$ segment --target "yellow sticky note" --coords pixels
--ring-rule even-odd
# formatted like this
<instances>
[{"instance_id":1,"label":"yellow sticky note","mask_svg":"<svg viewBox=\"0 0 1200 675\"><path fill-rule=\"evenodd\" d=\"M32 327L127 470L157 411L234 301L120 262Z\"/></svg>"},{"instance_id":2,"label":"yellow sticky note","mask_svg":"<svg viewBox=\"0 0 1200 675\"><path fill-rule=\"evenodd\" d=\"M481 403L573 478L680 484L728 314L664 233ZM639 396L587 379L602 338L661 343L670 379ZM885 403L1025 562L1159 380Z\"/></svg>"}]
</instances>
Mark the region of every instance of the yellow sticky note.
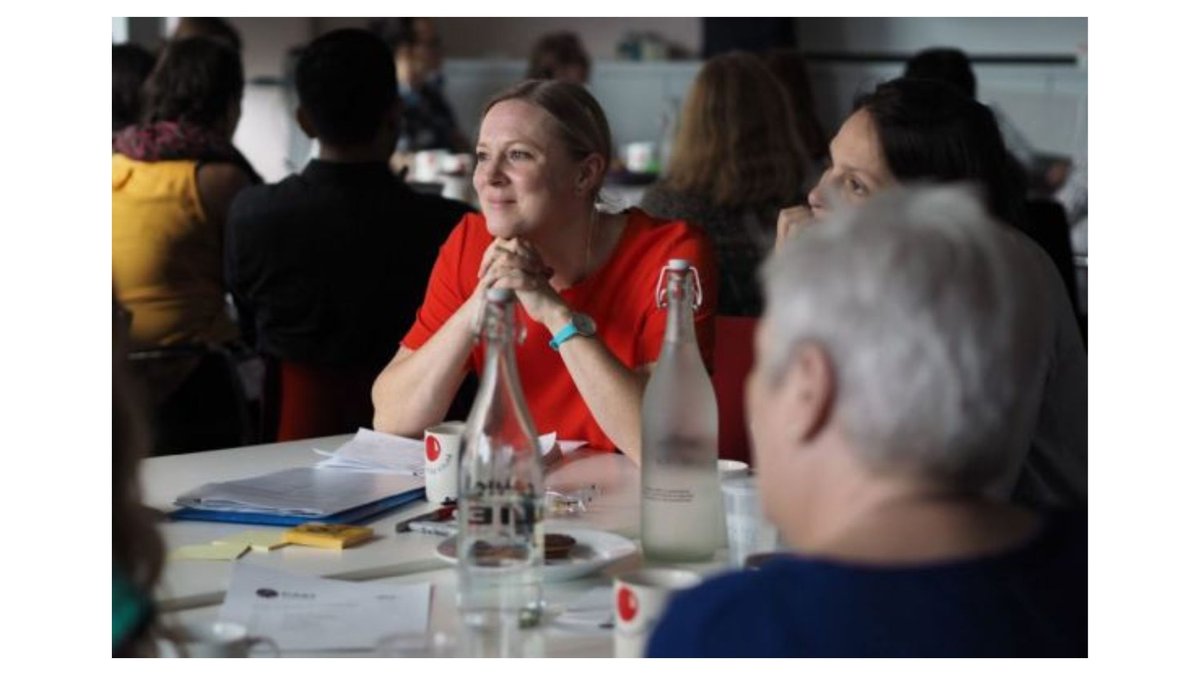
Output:
<instances>
[{"instance_id":1,"label":"yellow sticky note","mask_svg":"<svg viewBox=\"0 0 1200 675\"><path fill-rule=\"evenodd\" d=\"M225 560L230 561L235 560L245 553L249 547L245 544L203 544L178 547L173 550L170 556L171 560Z\"/></svg>"},{"instance_id":2,"label":"yellow sticky note","mask_svg":"<svg viewBox=\"0 0 1200 675\"><path fill-rule=\"evenodd\" d=\"M336 524L305 523L284 532L284 540L290 543L306 546L335 549L349 547L370 539L374 535L371 527Z\"/></svg>"},{"instance_id":3,"label":"yellow sticky note","mask_svg":"<svg viewBox=\"0 0 1200 675\"><path fill-rule=\"evenodd\" d=\"M288 545L283 539L281 530L248 530L221 538L212 543L217 544L225 544L249 546L254 552L265 552Z\"/></svg>"}]
</instances>

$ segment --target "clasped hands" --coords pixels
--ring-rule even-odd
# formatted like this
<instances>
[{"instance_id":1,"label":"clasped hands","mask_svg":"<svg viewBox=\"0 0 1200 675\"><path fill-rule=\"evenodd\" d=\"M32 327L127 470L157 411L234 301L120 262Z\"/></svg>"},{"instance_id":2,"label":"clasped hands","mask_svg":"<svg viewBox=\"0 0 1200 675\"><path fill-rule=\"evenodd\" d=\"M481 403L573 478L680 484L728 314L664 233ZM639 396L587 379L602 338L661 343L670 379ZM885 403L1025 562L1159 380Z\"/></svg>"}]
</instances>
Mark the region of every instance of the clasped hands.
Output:
<instances>
[{"instance_id":1,"label":"clasped hands","mask_svg":"<svg viewBox=\"0 0 1200 675\"><path fill-rule=\"evenodd\" d=\"M519 238L506 239L495 238L485 252L478 271L479 282L475 290L476 302L483 302L482 297L488 288L508 288L514 290L518 300L532 319L544 325L553 319L569 316L571 309L549 282L555 271L545 264L535 247L526 240Z\"/></svg>"}]
</instances>

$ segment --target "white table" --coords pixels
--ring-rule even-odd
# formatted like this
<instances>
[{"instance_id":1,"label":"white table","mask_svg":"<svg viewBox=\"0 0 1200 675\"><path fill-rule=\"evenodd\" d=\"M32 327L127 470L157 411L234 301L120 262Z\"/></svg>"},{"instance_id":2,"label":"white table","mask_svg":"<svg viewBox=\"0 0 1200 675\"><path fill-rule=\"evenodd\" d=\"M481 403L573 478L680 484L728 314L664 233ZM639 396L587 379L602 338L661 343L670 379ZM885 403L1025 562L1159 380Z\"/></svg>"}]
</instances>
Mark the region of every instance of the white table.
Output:
<instances>
[{"instance_id":1,"label":"white table","mask_svg":"<svg viewBox=\"0 0 1200 675\"><path fill-rule=\"evenodd\" d=\"M347 580L389 579L385 583L428 581L434 585L429 634L446 636L462 652L471 636L461 633L454 597L457 581L455 568L436 557L434 549L441 537L416 533L394 534L395 522L433 510L429 503L421 501L369 523L377 537L368 543L341 551L289 546L268 553L248 552L241 560L289 572ZM333 450L351 436L332 437L147 459L142 466L142 480L148 505L170 511L175 497L206 482L238 479L290 467L309 466L319 459L312 449ZM634 539L638 538L640 477L639 469L622 454L580 451L570 454L546 476L547 488L565 491L595 483L600 490L584 515L558 520L565 525L602 529ZM215 619L232 571L231 562L182 560L167 562L158 596L165 620L197 621ZM477 655L578 656L612 656L612 634L606 630L563 630L550 621L541 627L522 631L515 642L506 644L473 645L468 653ZM640 556L635 555L612 563L598 574L569 582L546 583L543 589L549 616L574 598L598 586L610 586L612 574L641 565ZM207 544L221 537L257 526L183 521L163 523L161 529L168 550L188 544ZM726 556L722 550L712 563L685 566L705 574L722 569Z\"/></svg>"}]
</instances>

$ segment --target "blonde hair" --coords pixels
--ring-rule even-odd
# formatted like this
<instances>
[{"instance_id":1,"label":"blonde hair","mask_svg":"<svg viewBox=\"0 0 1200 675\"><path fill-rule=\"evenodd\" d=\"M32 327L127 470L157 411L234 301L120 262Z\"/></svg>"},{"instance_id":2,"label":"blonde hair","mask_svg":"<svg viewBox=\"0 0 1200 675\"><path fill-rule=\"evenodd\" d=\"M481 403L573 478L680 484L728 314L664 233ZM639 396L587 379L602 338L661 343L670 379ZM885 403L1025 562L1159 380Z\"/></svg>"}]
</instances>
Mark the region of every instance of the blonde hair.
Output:
<instances>
[{"instance_id":1,"label":"blonde hair","mask_svg":"<svg viewBox=\"0 0 1200 675\"><path fill-rule=\"evenodd\" d=\"M733 52L709 60L700 71L686 98L664 183L671 189L705 196L717 206L752 206L766 202L789 203L804 192L808 161L794 125L787 122L794 116L781 84L756 57L744 52Z\"/></svg>"},{"instance_id":2,"label":"blonde hair","mask_svg":"<svg viewBox=\"0 0 1200 675\"><path fill-rule=\"evenodd\" d=\"M520 100L542 109L555 121L559 138L564 144L570 156L577 161L596 153L603 159L602 176L611 164L612 148L611 131L603 109L593 96L583 86L563 81L538 79L523 81L498 93L484 107L480 120L496 105L507 100ZM602 181L598 181L593 191L592 198L599 192Z\"/></svg>"}]
</instances>

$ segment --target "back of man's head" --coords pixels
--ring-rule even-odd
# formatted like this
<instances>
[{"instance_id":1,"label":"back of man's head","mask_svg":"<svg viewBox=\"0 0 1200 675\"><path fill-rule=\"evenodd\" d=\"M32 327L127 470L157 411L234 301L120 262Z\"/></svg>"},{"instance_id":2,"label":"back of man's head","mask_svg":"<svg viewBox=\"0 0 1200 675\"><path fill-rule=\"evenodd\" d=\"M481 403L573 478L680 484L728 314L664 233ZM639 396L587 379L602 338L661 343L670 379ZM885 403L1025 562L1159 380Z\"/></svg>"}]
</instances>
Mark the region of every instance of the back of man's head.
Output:
<instances>
[{"instance_id":1,"label":"back of man's head","mask_svg":"<svg viewBox=\"0 0 1200 675\"><path fill-rule=\"evenodd\" d=\"M764 267L768 302L766 324L774 339L771 353L758 355L768 373L784 373L795 346L805 342L823 345L838 376L834 417L864 461L884 470L900 467L956 489L979 490L1004 476L1028 447L1021 444L1034 410L1029 401L1040 389L1049 328L1034 274L1029 273L1024 251L1011 231L988 217L978 199L959 186L897 189L876 196L860 207L843 209L788 241Z\"/></svg>"},{"instance_id":2,"label":"back of man's head","mask_svg":"<svg viewBox=\"0 0 1200 675\"><path fill-rule=\"evenodd\" d=\"M942 48L925 49L910 58L907 62L904 77L937 80L954 86L973 99L978 97L976 79L968 57L964 52L956 48Z\"/></svg>"},{"instance_id":3,"label":"back of man's head","mask_svg":"<svg viewBox=\"0 0 1200 675\"><path fill-rule=\"evenodd\" d=\"M360 145L370 142L377 133L398 96L395 66L390 51L382 40L368 31L357 29L340 29L328 33L316 39L303 50L296 68L297 87L301 106L322 143L336 145Z\"/></svg>"}]
</instances>

